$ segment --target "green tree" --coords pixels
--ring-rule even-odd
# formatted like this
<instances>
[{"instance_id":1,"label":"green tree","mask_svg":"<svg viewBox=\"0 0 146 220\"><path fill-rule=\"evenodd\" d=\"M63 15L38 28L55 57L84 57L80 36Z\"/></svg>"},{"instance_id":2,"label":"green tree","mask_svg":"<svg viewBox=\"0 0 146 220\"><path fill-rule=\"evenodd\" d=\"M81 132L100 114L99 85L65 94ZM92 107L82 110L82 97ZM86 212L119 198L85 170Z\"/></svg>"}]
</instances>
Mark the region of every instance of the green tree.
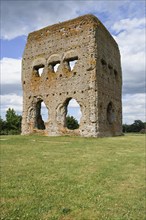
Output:
<instances>
[{"instance_id":1,"label":"green tree","mask_svg":"<svg viewBox=\"0 0 146 220\"><path fill-rule=\"evenodd\" d=\"M123 124L122 126L122 130L125 134L128 130L129 125L125 124Z\"/></svg>"},{"instance_id":2,"label":"green tree","mask_svg":"<svg viewBox=\"0 0 146 220\"><path fill-rule=\"evenodd\" d=\"M19 115L17 115L14 109L9 108L6 113L6 122L7 126L8 134L19 134L21 131L21 123L22 117Z\"/></svg>"},{"instance_id":3,"label":"green tree","mask_svg":"<svg viewBox=\"0 0 146 220\"><path fill-rule=\"evenodd\" d=\"M6 121L4 121L0 116L0 135L3 135L8 134L7 127L7 125Z\"/></svg>"},{"instance_id":4,"label":"green tree","mask_svg":"<svg viewBox=\"0 0 146 220\"><path fill-rule=\"evenodd\" d=\"M73 130L79 128L79 124L77 120L72 116L69 116L69 114L66 118L66 124L67 128Z\"/></svg>"},{"instance_id":5,"label":"green tree","mask_svg":"<svg viewBox=\"0 0 146 220\"><path fill-rule=\"evenodd\" d=\"M140 120L135 120L133 124L127 125L128 124L123 124L123 132L139 132L145 128L145 123L144 123Z\"/></svg>"},{"instance_id":6,"label":"green tree","mask_svg":"<svg viewBox=\"0 0 146 220\"><path fill-rule=\"evenodd\" d=\"M132 123L131 128L132 132L140 132L143 128L144 130L145 125L144 124L141 120L135 120L133 124Z\"/></svg>"}]
</instances>

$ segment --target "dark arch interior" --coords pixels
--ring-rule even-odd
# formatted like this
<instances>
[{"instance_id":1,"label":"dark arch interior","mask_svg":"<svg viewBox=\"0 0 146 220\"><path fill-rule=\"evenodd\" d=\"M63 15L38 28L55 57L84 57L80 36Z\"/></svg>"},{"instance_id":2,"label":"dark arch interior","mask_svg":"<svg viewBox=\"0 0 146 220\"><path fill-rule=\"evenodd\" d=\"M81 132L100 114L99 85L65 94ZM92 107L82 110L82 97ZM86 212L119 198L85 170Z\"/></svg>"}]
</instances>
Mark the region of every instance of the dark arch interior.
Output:
<instances>
[{"instance_id":1,"label":"dark arch interior","mask_svg":"<svg viewBox=\"0 0 146 220\"><path fill-rule=\"evenodd\" d=\"M45 130L46 126L45 128L45 122L47 121L48 117L48 109L46 107L44 102L42 101L44 100L41 100L37 102L36 107L36 128L40 130Z\"/></svg>"},{"instance_id":2,"label":"dark arch interior","mask_svg":"<svg viewBox=\"0 0 146 220\"><path fill-rule=\"evenodd\" d=\"M110 123L108 124L113 124L115 120L115 112L112 102L110 102L107 107L107 121Z\"/></svg>"},{"instance_id":3,"label":"dark arch interior","mask_svg":"<svg viewBox=\"0 0 146 220\"><path fill-rule=\"evenodd\" d=\"M44 70L44 65L42 64L38 65L37 65L33 67L33 70L36 76L41 76Z\"/></svg>"}]
</instances>

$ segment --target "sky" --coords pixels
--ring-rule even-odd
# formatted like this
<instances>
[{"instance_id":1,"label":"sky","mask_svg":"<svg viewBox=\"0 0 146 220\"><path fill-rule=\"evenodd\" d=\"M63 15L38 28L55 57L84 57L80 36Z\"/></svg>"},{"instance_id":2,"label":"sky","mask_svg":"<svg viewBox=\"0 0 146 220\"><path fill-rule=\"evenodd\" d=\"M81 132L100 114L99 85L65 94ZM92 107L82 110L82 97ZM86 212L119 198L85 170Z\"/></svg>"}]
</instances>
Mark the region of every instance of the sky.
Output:
<instances>
[{"instance_id":1,"label":"sky","mask_svg":"<svg viewBox=\"0 0 146 220\"><path fill-rule=\"evenodd\" d=\"M25 45L27 40L28 33L38 30L46 26L74 18L86 14L93 14L101 21L118 43L121 55L121 60L123 79L122 101L123 105L123 123L130 124L135 120L139 120L146 121L145 114L145 109L146 105L145 100L146 84L145 65L146 31L145 33L146 15L146 3L142 0L95 0L76 0L72 1L68 0L40 0L1 0L1 23L0 27L1 49L0 58L1 76L1 87L0 100L1 108L0 110L2 119L4 118L7 108L14 108L18 115L22 113L22 98L21 75L21 62ZM79 121L81 114L77 103L73 100L70 105L70 114L74 113Z\"/></svg>"}]
</instances>

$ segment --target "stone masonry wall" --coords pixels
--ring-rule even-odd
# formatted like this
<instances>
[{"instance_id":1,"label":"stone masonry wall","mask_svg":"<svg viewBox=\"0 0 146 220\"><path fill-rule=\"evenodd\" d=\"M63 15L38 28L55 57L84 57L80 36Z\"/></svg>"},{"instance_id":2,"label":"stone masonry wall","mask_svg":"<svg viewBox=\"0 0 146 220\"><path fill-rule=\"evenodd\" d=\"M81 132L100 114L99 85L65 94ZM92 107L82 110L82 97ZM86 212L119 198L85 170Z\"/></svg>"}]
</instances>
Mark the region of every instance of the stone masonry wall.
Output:
<instances>
[{"instance_id":1,"label":"stone masonry wall","mask_svg":"<svg viewBox=\"0 0 146 220\"><path fill-rule=\"evenodd\" d=\"M92 137L120 135L122 131L121 88L121 75L120 56L117 44L105 28L97 18L91 15L86 15L75 19L50 26L35 32L29 34L23 57L22 66L23 101L23 109L22 134L28 134L36 132L41 132L47 135L58 135L71 134L85 136L94 136ZM67 105L72 98L76 99L80 106L82 112L82 116L79 129L72 131L66 128L66 123ZM48 110L48 121L44 124L40 113L41 103L43 100ZM70 64L73 60L77 62L72 70ZM39 68L43 68L43 73L39 74ZM58 66L57 72L54 67Z\"/></svg>"}]
</instances>

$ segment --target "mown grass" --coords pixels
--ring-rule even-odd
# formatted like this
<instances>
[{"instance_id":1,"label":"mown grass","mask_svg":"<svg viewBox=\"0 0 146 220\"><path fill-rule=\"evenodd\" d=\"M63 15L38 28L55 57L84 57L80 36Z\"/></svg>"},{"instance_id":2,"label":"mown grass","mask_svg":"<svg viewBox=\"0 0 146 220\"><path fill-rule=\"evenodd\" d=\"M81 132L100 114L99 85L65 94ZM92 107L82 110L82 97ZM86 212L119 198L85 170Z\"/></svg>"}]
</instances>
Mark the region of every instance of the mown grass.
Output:
<instances>
[{"instance_id":1,"label":"mown grass","mask_svg":"<svg viewBox=\"0 0 146 220\"><path fill-rule=\"evenodd\" d=\"M27 136L1 136L1 219L10 220L48 220L117 220L144 220L145 218L145 170L145 135L132 135L110 138L99 138L59 137Z\"/></svg>"}]
</instances>

